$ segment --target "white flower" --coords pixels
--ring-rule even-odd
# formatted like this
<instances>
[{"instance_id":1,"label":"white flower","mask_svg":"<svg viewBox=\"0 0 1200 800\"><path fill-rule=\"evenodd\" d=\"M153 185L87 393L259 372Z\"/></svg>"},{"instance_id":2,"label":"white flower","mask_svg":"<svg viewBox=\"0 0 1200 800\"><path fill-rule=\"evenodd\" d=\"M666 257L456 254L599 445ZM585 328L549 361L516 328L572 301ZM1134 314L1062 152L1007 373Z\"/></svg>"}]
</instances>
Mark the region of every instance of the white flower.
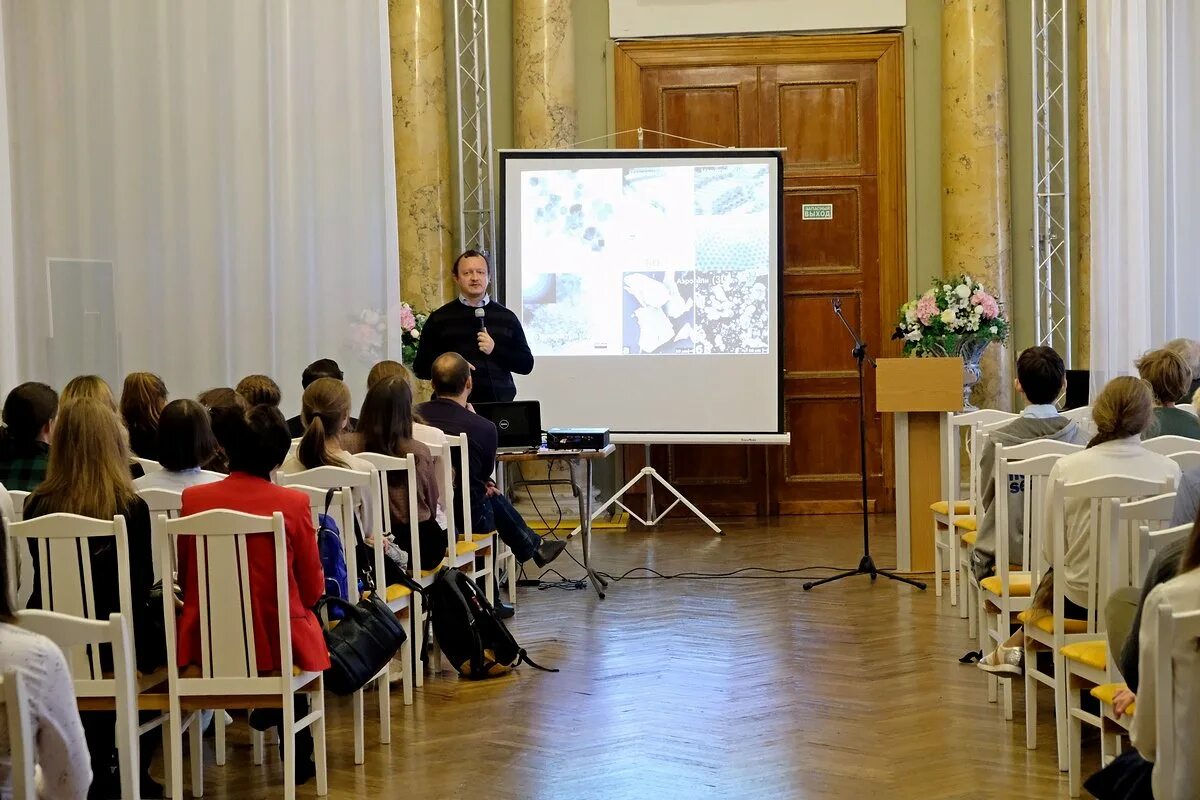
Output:
<instances>
[{"instance_id":1,"label":"white flower","mask_svg":"<svg viewBox=\"0 0 1200 800\"><path fill-rule=\"evenodd\" d=\"M917 321L916 307L910 304L905 310L904 315L905 321L909 324L915 324Z\"/></svg>"},{"instance_id":2,"label":"white flower","mask_svg":"<svg viewBox=\"0 0 1200 800\"><path fill-rule=\"evenodd\" d=\"M953 309L947 309L941 313L940 319L943 323L952 326L956 319L956 311Z\"/></svg>"},{"instance_id":3,"label":"white flower","mask_svg":"<svg viewBox=\"0 0 1200 800\"><path fill-rule=\"evenodd\" d=\"M923 336L922 332L918 329L914 329L905 335L905 340L913 342L920 341Z\"/></svg>"},{"instance_id":4,"label":"white flower","mask_svg":"<svg viewBox=\"0 0 1200 800\"><path fill-rule=\"evenodd\" d=\"M982 307L978 305L972 307L971 312L972 316L977 317L977 318L982 317L983 311Z\"/></svg>"},{"instance_id":5,"label":"white flower","mask_svg":"<svg viewBox=\"0 0 1200 800\"><path fill-rule=\"evenodd\" d=\"M948 284L944 284L942 288L944 292L950 292L952 287Z\"/></svg>"},{"instance_id":6,"label":"white flower","mask_svg":"<svg viewBox=\"0 0 1200 800\"><path fill-rule=\"evenodd\" d=\"M420 330L414 327L409 333L415 339L420 339Z\"/></svg>"},{"instance_id":7,"label":"white flower","mask_svg":"<svg viewBox=\"0 0 1200 800\"><path fill-rule=\"evenodd\" d=\"M960 298L964 299L968 298L971 293L969 287L965 284L961 284L955 288L955 294Z\"/></svg>"},{"instance_id":8,"label":"white flower","mask_svg":"<svg viewBox=\"0 0 1200 800\"><path fill-rule=\"evenodd\" d=\"M996 326L991 326L989 329L990 333L994 335L998 334L998 327Z\"/></svg>"}]
</instances>

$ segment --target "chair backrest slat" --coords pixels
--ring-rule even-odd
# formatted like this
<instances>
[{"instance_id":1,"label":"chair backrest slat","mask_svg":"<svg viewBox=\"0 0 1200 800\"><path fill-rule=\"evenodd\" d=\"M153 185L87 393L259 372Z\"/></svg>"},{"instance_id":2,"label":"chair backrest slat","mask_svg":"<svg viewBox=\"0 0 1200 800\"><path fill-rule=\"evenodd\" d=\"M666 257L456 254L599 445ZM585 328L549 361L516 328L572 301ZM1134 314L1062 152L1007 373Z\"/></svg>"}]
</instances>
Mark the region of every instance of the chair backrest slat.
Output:
<instances>
[{"instance_id":1,"label":"chair backrest slat","mask_svg":"<svg viewBox=\"0 0 1200 800\"><path fill-rule=\"evenodd\" d=\"M31 701L27 693L22 675L14 670L0 674L0 723L4 724L8 738L10 754L10 789L13 800L37 800L35 772Z\"/></svg>"},{"instance_id":2,"label":"chair backrest slat","mask_svg":"<svg viewBox=\"0 0 1200 800\"><path fill-rule=\"evenodd\" d=\"M1041 509L1048 477L1055 463L1064 455L1081 448L1058 442L1042 440L1019 445L1011 446L998 445L995 449L996 556L997 568L1002 588L1002 596L1007 597L1009 589L1009 566L1013 561L1009 548L1011 522L1007 499L1010 493L1009 485L1015 477L1023 481L1022 509L1025 528L1019 561L1022 571L1031 571L1031 580L1036 584L1045 570L1040 543L1045 533L1042 529L1044 520Z\"/></svg>"},{"instance_id":3,"label":"chair backrest slat","mask_svg":"<svg viewBox=\"0 0 1200 800\"><path fill-rule=\"evenodd\" d=\"M1176 665L1177 658L1184 653L1194 654L1200 644L1200 611L1177 612L1167 603L1158 608L1158 649L1154 666L1156 683L1154 714L1156 736L1155 773L1170 776L1167 786L1171 793L1160 800L1185 800L1174 793L1176 786L1189 784L1196 779L1193 753L1184 753L1184 763L1178 763L1177 740L1192 741L1190 737L1184 736L1177 726L1181 723L1195 727L1200 724L1194 717L1187 717L1177 705L1177 699L1180 694L1194 696L1193 686L1197 678L1194 663ZM1159 798L1162 787L1156 780L1155 797ZM1176 684L1181 681L1188 682L1183 693Z\"/></svg>"},{"instance_id":4,"label":"chair backrest slat","mask_svg":"<svg viewBox=\"0 0 1200 800\"><path fill-rule=\"evenodd\" d=\"M1200 468L1200 450L1194 449L1189 449L1171 453L1167 455L1180 466L1181 472L1188 472Z\"/></svg>"},{"instance_id":5,"label":"chair backrest slat","mask_svg":"<svg viewBox=\"0 0 1200 800\"><path fill-rule=\"evenodd\" d=\"M1197 446L1197 440L1177 435L1166 435L1149 438L1143 441L1143 446L1152 452L1168 456L1174 453L1194 450Z\"/></svg>"},{"instance_id":6,"label":"chair backrest slat","mask_svg":"<svg viewBox=\"0 0 1200 800\"><path fill-rule=\"evenodd\" d=\"M422 556L419 532L419 513L416 490L417 486L416 459L413 454L399 457L376 453L361 453L357 455L377 469L382 510L382 530L386 533L393 533L404 536L409 541L409 573L415 577L419 574ZM392 531L389 495L389 473L404 472L409 513L408 531L398 532ZM376 563L383 563L383 544L382 537L376 537Z\"/></svg>"}]
</instances>

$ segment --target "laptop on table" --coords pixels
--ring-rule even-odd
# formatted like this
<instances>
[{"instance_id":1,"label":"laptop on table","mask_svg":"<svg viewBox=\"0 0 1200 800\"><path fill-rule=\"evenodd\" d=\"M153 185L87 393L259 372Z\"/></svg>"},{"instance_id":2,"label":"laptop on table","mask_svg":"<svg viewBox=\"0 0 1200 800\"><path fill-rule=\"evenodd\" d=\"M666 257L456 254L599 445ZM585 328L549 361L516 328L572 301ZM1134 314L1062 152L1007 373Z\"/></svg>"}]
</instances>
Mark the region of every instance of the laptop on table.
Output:
<instances>
[{"instance_id":1,"label":"laptop on table","mask_svg":"<svg viewBox=\"0 0 1200 800\"><path fill-rule=\"evenodd\" d=\"M520 401L473 403L475 412L488 419L496 425L498 433L498 451L502 453L527 451L541 447L541 432L540 402L532 400Z\"/></svg>"}]
</instances>

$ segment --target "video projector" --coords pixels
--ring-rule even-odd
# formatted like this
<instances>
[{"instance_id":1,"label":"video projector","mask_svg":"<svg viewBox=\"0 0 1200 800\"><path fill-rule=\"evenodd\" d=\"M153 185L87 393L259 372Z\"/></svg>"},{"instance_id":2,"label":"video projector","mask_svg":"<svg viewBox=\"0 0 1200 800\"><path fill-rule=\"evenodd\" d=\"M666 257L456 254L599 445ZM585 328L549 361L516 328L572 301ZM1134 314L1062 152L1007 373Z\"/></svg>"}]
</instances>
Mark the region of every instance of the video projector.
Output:
<instances>
[{"instance_id":1,"label":"video projector","mask_svg":"<svg viewBox=\"0 0 1200 800\"><path fill-rule=\"evenodd\" d=\"M552 450L600 450L608 446L610 441L608 428L573 428L552 428L547 431L546 440L546 448Z\"/></svg>"}]
</instances>

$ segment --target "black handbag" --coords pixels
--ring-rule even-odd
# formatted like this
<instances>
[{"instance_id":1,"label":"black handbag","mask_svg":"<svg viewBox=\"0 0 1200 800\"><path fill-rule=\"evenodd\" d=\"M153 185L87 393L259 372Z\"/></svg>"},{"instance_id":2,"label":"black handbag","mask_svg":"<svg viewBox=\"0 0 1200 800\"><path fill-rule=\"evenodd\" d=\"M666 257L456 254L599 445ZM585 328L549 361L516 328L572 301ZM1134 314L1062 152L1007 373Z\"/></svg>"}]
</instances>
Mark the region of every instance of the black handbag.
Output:
<instances>
[{"instance_id":1,"label":"black handbag","mask_svg":"<svg viewBox=\"0 0 1200 800\"><path fill-rule=\"evenodd\" d=\"M328 619L321 613L327 606L341 610L341 618L334 623L324 623L324 636L332 665L324 672L326 688L338 695L350 695L362 688L393 658L407 637L401 624L376 590L369 561L359 560L359 575L360 591L370 594L354 604L337 597L325 596L318 603L315 610L319 619ZM358 552L362 552L364 546L355 525Z\"/></svg>"}]
</instances>

